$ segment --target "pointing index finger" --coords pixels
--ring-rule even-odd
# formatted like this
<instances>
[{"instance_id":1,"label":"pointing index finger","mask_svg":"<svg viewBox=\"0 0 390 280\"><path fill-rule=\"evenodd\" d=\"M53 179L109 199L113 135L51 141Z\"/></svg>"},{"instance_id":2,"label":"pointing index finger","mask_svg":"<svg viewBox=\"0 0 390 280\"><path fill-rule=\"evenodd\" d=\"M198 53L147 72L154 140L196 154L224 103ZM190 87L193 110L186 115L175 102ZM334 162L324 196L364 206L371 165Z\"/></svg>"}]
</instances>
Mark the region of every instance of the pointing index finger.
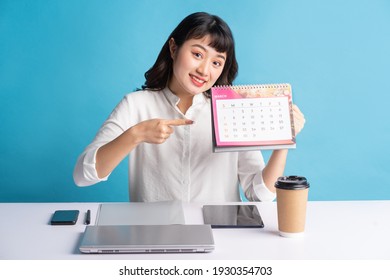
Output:
<instances>
[{"instance_id":1,"label":"pointing index finger","mask_svg":"<svg viewBox=\"0 0 390 280\"><path fill-rule=\"evenodd\" d=\"M187 119L174 119L170 120L167 120L163 122L167 125L177 126L188 125L195 123L194 122L194 121Z\"/></svg>"}]
</instances>

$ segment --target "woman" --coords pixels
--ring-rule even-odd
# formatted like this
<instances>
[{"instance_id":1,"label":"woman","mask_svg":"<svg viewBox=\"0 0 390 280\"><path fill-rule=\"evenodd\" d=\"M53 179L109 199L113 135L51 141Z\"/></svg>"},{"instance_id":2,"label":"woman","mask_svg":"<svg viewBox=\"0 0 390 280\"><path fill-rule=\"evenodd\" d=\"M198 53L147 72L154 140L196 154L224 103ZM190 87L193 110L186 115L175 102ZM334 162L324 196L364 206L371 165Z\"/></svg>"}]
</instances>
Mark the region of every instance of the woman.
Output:
<instances>
[{"instance_id":1,"label":"woman","mask_svg":"<svg viewBox=\"0 0 390 280\"><path fill-rule=\"evenodd\" d=\"M236 76L238 68L235 56L234 42L231 30L223 20L216 16L205 13L194 13L185 18L169 36L152 68L145 73L146 82L142 90L125 96L102 126L93 141L80 156L75 167L74 176L75 183L79 186L88 186L107 179L112 170L129 154L129 185L131 201L150 201L169 200L222 202L231 201L240 201L239 184L242 187L247 198L253 201L266 201L275 199L274 181L283 174L287 156L287 150L274 150L266 166L260 151L217 153L212 153L212 135L209 91L212 86L231 84ZM305 121L301 111L294 105L294 117L296 134L302 129Z\"/></svg>"}]
</instances>

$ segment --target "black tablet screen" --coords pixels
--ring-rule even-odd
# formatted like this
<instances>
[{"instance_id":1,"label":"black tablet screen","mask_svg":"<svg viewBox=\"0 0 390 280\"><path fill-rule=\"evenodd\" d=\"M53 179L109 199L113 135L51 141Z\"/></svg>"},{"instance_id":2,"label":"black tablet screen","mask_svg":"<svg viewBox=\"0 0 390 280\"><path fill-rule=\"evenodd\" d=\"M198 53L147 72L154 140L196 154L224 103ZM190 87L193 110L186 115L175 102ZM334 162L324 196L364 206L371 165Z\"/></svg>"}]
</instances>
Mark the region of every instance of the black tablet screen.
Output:
<instances>
[{"instance_id":1,"label":"black tablet screen","mask_svg":"<svg viewBox=\"0 0 390 280\"><path fill-rule=\"evenodd\" d=\"M205 224L210 224L214 228L250 228L254 227L259 228L265 227L264 226L262 219L256 205L203 205L203 216Z\"/></svg>"}]
</instances>

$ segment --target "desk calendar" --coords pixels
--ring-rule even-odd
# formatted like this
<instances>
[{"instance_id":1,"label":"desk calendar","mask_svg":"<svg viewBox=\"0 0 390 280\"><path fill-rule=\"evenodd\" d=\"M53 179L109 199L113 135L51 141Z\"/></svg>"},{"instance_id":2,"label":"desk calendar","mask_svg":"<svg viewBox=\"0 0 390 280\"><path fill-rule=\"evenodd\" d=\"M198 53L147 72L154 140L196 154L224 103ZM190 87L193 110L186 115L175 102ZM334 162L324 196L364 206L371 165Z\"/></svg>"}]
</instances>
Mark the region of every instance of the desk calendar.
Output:
<instances>
[{"instance_id":1,"label":"desk calendar","mask_svg":"<svg viewBox=\"0 0 390 280\"><path fill-rule=\"evenodd\" d=\"M247 150L266 149L276 149L295 148L295 136L292 109L292 92L290 84L263 84L265 85L231 86L219 86L211 88L212 106L212 116L214 147L214 152Z\"/></svg>"}]
</instances>

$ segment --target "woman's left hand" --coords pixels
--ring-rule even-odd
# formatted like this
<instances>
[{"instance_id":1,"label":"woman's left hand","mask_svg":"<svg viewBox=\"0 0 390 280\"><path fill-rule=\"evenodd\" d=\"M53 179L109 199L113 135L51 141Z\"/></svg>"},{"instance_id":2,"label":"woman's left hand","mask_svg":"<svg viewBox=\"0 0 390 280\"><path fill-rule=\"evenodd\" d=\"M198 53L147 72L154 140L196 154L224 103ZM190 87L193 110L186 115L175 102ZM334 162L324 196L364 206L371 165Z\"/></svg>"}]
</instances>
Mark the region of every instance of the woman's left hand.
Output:
<instances>
[{"instance_id":1,"label":"woman's left hand","mask_svg":"<svg viewBox=\"0 0 390 280\"><path fill-rule=\"evenodd\" d=\"M295 135L298 135L303 128L305 124L305 119L303 114L298 107L294 104L292 105L293 111L293 115L295 130Z\"/></svg>"}]
</instances>

